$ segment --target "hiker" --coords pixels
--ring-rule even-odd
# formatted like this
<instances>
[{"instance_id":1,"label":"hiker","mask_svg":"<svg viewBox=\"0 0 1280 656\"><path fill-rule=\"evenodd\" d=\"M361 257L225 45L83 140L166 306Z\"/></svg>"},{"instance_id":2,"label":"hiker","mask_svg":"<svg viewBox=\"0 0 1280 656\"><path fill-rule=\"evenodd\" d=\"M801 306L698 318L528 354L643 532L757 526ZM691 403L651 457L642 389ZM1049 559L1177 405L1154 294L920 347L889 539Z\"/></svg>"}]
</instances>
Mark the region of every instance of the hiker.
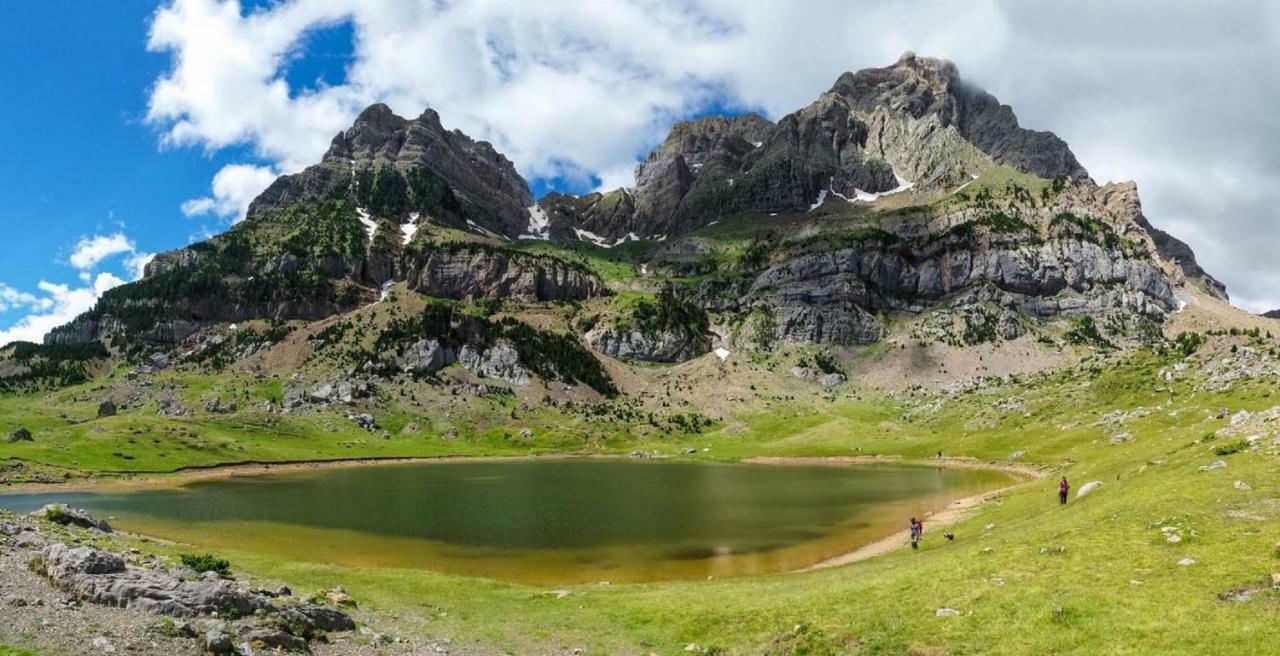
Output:
<instances>
[{"instance_id":1,"label":"hiker","mask_svg":"<svg viewBox=\"0 0 1280 656\"><path fill-rule=\"evenodd\" d=\"M1061 480L1059 486L1059 493L1060 505L1065 505L1067 502L1070 486L1066 477L1064 476Z\"/></svg>"},{"instance_id":2,"label":"hiker","mask_svg":"<svg viewBox=\"0 0 1280 656\"><path fill-rule=\"evenodd\" d=\"M910 520L910 532L911 544L913 549L918 549L919 540L921 540L923 529L922 523L913 516Z\"/></svg>"}]
</instances>

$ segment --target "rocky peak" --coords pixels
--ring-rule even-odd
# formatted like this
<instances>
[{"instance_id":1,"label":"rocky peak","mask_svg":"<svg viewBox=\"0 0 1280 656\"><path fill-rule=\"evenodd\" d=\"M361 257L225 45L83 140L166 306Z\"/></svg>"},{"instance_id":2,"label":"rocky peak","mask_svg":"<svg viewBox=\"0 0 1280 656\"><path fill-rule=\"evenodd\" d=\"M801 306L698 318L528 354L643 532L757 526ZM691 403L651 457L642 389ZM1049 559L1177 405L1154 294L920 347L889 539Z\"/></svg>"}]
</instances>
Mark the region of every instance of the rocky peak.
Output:
<instances>
[{"instance_id":1,"label":"rocky peak","mask_svg":"<svg viewBox=\"0 0 1280 656\"><path fill-rule=\"evenodd\" d=\"M882 110L908 122L931 122L943 130L952 129L964 141L976 148L996 163L1044 178L1068 177L1074 179L1086 179L1089 173L1078 162L1065 142L1050 132L1030 130L1020 127L1012 109L981 89L962 80L956 67L949 61L918 56L908 51L892 66L842 74L829 92L846 98L856 113L870 115Z\"/></svg>"},{"instance_id":2,"label":"rocky peak","mask_svg":"<svg viewBox=\"0 0 1280 656\"><path fill-rule=\"evenodd\" d=\"M376 194L386 202L384 208L368 208L372 213L397 222L405 222L412 212L431 214L434 219L466 228L474 225L495 233L512 236L522 233L528 222L528 209L534 203L528 184L509 159L497 152L490 143L476 140L457 130L446 130L435 110L428 109L413 121L399 116L384 104L374 104L364 110L347 130L335 136L322 161L300 173L279 178L250 205L248 216L252 219L271 209L292 203L352 199L361 204L359 184L363 181L380 186ZM373 180L382 168L387 170L383 180Z\"/></svg>"}]
</instances>

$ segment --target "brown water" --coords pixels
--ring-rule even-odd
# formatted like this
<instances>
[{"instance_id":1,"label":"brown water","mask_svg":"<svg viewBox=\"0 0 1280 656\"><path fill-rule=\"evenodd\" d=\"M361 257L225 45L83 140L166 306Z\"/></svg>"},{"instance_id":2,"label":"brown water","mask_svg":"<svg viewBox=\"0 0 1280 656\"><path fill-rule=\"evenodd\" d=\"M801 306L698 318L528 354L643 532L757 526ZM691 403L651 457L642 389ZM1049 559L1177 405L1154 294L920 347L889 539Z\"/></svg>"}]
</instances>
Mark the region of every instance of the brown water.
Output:
<instances>
[{"instance_id":1,"label":"brown water","mask_svg":"<svg viewBox=\"0 0 1280 656\"><path fill-rule=\"evenodd\" d=\"M650 462L622 460L543 459L420 463L291 471L205 480L174 487L111 491L0 496L0 506L22 511L61 501L110 517L119 528L198 545L208 550L237 549L343 565L418 568L536 583L627 582L762 574L805 567L855 549L906 528L908 517L944 509L951 501L1008 485L1012 478L999 472L882 465L840 467Z\"/></svg>"}]
</instances>

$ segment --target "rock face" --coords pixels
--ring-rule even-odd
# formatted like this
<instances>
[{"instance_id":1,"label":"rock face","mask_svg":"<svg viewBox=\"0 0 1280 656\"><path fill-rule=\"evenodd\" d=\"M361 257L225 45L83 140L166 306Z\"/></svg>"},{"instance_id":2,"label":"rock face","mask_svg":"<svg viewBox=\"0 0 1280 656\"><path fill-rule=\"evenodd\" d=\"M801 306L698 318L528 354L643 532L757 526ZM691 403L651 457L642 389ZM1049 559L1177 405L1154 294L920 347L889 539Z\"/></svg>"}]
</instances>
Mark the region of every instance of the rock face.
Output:
<instances>
[{"instance_id":1,"label":"rock face","mask_svg":"<svg viewBox=\"0 0 1280 656\"><path fill-rule=\"evenodd\" d=\"M469 344L464 345L460 351L458 361L466 369L483 377L499 379L515 385L527 385L530 381L530 372L521 365L519 354L514 346L509 340L499 339L493 345L482 351Z\"/></svg>"},{"instance_id":2,"label":"rock face","mask_svg":"<svg viewBox=\"0 0 1280 656\"><path fill-rule=\"evenodd\" d=\"M500 298L523 302L538 302L552 300L582 300L603 294L604 288L598 278L583 269L571 266L560 260L494 250L461 248L451 251L433 250L408 260L406 277L411 289L438 297L457 299Z\"/></svg>"},{"instance_id":3,"label":"rock face","mask_svg":"<svg viewBox=\"0 0 1280 656\"><path fill-rule=\"evenodd\" d=\"M486 142L474 140L459 131L444 129L436 112L429 109L412 121L395 115L385 104L375 104L364 110L349 129L335 136L321 163L298 174L279 178L250 205L247 216L251 219L272 208L299 201L326 200L353 192L352 184L364 171L374 176L380 167L387 167L387 177L376 181L379 189L402 196L380 214L404 222L413 211L453 212L458 227L465 227L467 218L494 233L513 236L525 231L533 199L527 183L508 159Z\"/></svg>"},{"instance_id":4,"label":"rock face","mask_svg":"<svg viewBox=\"0 0 1280 656\"><path fill-rule=\"evenodd\" d=\"M593 349L614 358L669 363L682 362L710 352L711 342L708 336L680 330L661 330L652 332L630 327L609 327L594 328L586 336Z\"/></svg>"}]
</instances>

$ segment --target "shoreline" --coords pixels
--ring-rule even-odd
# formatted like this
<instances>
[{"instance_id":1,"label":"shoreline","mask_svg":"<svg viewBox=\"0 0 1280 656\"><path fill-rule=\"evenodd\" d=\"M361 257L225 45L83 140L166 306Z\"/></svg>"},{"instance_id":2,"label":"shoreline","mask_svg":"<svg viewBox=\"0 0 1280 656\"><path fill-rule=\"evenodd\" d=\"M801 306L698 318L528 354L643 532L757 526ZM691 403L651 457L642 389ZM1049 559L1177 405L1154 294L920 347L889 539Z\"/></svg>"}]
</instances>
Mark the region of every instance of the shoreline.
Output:
<instances>
[{"instance_id":1,"label":"shoreline","mask_svg":"<svg viewBox=\"0 0 1280 656\"><path fill-rule=\"evenodd\" d=\"M986 462L972 458L948 457L924 460L879 456L833 456L829 457L757 457L744 461L775 465L799 464L803 463L831 466L845 466L863 464L899 464L913 466L936 466L946 468L997 471L1009 474L1017 480L1011 484L998 489L973 495L955 500L945 509L927 516L930 527L944 528L962 521L969 512L987 501L1023 484L1048 477L1048 471L1033 466ZM909 531L902 530L847 552L805 567L784 572L790 574L809 572L852 564L907 548L909 544Z\"/></svg>"},{"instance_id":2,"label":"shoreline","mask_svg":"<svg viewBox=\"0 0 1280 656\"><path fill-rule=\"evenodd\" d=\"M548 452L539 454L503 455L372 456L332 459L265 461L254 460L185 466L169 472L97 472L78 479L70 479L63 482L28 482L0 485L0 495L47 492L82 491L106 487L115 488L144 487L175 484L235 476L285 472L404 464L482 461L526 461L542 459L609 458L629 458L627 453L596 453ZM843 466L865 464L891 464L999 471L1029 479L1041 478L1047 474L1044 470L1028 465L989 463L972 458L908 459L895 456L754 456L735 460L710 460L714 462L788 466ZM655 460L674 460L679 456L655 458ZM680 458L685 461L704 461Z\"/></svg>"}]
</instances>

